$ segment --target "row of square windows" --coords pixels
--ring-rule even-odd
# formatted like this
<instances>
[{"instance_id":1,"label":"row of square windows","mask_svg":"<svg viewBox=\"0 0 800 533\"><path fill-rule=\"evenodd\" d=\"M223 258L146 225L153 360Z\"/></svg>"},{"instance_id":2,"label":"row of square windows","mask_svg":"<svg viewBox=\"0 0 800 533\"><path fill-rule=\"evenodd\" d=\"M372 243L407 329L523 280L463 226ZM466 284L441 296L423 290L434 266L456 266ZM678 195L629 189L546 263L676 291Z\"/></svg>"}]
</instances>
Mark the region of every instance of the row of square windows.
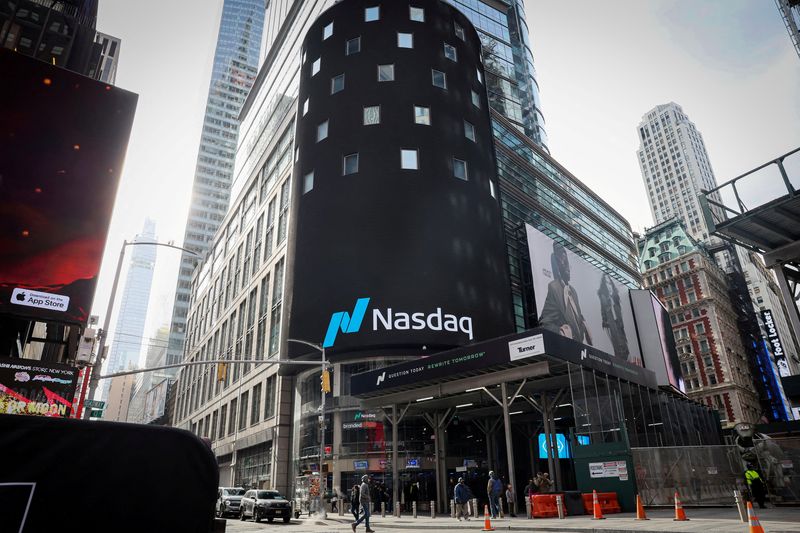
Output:
<instances>
[{"instance_id":1,"label":"row of square windows","mask_svg":"<svg viewBox=\"0 0 800 533\"><path fill-rule=\"evenodd\" d=\"M381 105L375 105L373 106L363 106L362 124L366 126L381 124ZM414 124L431 126L431 112L430 107L413 105L413 110ZM317 125L316 142L320 142L328 137L329 133L329 120L326 120ZM475 126L467 120L463 120L464 134L466 138L473 142L477 142Z\"/></svg>"},{"instance_id":2,"label":"row of square windows","mask_svg":"<svg viewBox=\"0 0 800 533\"><path fill-rule=\"evenodd\" d=\"M394 64L379 64L377 67L377 82L388 82L395 81L395 68ZM447 90L447 77L446 73L432 68L432 85ZM343 73L331 78L331 85L330 94L335 94L343 90L345 86L345 74ZM472 101L476 106L480 107L480 100L477 92L472 89ZM482 82L482 77L480 71L476 70L477 78L480 84ZM314 75L320 70L317 68Z\"/></svg>"},{"instance_id":3,"label":"row of square windows","mask_svg":"<svg viewBox=\"0 0 800 533\"><path fill-rule=\"evenodd\" d=\"M364 22L374 22L379 21L381 17L380 6L372 6L364 8ZM413 6L409 6L409 21L425 23L425 12L423 8ZM332 21L323 27L322 34L323 41L333 36L334 28L334 22ZM454 31L456 36L462 40L465 40L465 35L464 28L454 21Z\"/></svg>"},{"instance_id":4,"label":"row of square windows","mask_svg":"<svg viewBox=\"0 0 800 533\"><path fill-rule=\"evenodd\" d=\"M419 150L414 148L400 148L400 170L419 170ZM342 158L342 174L343 176L359 173L359 153L346 154ZM469 176L468 163L464 160L452 157L452 167L453 177L469 182ZM314 184L314 170L303 176L302 189L302 194L305 194L313 190ZM492 197L496 198L495 183L490 179L490 192Z\"/></svg>"}]
</instances>

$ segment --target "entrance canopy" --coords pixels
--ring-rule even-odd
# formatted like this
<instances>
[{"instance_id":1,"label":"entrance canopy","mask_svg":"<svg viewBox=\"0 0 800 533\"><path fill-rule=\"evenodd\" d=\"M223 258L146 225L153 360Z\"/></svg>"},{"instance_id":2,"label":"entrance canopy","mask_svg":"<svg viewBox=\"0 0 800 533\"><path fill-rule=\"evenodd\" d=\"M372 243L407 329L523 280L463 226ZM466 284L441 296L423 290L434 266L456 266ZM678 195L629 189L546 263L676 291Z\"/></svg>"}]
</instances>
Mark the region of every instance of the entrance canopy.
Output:
<instances>
[{"instance_id":1,"label":"entrance canopy","mask_svg":"<svg viewBox=\"0 0 800 533\"><path fill-rule=\"evenodd\" d=\"M462 392L466 390L526 379L533 385L538 382L542 389L555 389L568 384L568 364L572 363L651 388L657 388L655 374L651 371L543 328L535 328L525 332L498 338L443 352L427 357L355 375L351 378L351 394L362 399L365 406L380 406L411 401L430 396L439 397Z\"/></svg>"}]
</instances>

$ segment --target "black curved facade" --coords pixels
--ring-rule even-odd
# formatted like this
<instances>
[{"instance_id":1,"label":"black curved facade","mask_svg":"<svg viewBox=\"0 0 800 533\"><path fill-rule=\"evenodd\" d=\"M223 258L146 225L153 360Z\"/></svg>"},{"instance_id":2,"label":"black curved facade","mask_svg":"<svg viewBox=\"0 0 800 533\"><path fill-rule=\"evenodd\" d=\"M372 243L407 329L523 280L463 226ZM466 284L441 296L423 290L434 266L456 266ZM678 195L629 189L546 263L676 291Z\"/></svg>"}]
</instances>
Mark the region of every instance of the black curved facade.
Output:
<instances>
[{"instance_id":1,"label":"black curved facade","mask_svg":"<svg viewBox=\"0 0 800 533\"><path fill-rule=\"evenodd\" d=\"M513 332L509 284L489 114L478 35L467 18L444 2L425 0L381 2L346 0L325 11L305 35L298 104L292 210L294 263L290 264L289 337L316 341L325 339L326 347L334 353L363 351L417 353L424 345L430 350L460 345ZM401 169L402 150L416 150L418 169ZM429 108L430 125L417 123L415 106ZM388 78L389 71L378 65L393 65L393 80L379 81L379 69ZM442 78L434 70L446 77L446 89L433 84ZM373 106L379 106L379 123L364 125L377 119ZM357 154L357 167L345 156ZM292 354L307 352L289 345ZM327 120L327 137L322 138Z\"/></svg>"}]
</instances>

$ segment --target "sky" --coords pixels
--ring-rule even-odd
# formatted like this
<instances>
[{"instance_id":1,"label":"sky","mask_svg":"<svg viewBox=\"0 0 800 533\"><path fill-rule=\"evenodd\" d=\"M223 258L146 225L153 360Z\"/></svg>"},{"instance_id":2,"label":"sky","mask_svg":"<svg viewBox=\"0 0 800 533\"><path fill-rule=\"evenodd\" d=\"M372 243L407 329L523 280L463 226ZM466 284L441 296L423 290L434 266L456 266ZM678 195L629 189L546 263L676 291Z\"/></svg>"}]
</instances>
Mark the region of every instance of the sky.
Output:
<instances>
[{"instance_id":1,"label":"sky","mask_svg":"<svg viewBox=\"0 0 800 533\"><path fill-rule=\"evenodd\" d=\"M800 145L800 62L773 2L760 0L619 0L568 2L561 0L525 0L551 155L628 219L636 232L653 225L637 160L637 127L643 115L657 104L677 102L702 133L719 184ZM120 246L140 231L146 216L156 220L158 241L182 244L222 2L218 0L101 0L97 29L123 39L116 84L140 96L92 313L104 316ZM159 248L145 336L153 334L160 325L169 323L180 253L166 248Z\"/></svg>"}]
</instances>

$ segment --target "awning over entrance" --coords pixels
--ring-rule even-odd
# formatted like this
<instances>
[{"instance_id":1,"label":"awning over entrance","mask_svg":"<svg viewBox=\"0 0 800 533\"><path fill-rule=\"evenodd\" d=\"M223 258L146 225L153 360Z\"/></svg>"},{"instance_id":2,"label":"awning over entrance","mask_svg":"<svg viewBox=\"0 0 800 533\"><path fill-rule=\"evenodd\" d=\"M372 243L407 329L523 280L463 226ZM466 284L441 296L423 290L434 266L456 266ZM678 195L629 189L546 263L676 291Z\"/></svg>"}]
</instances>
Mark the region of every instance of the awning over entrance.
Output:
<instances>
[{"instance_id":1,"label":"awning over entrance","mask_svg":"<svg viewBox=\"0 0 800 533\"><path fill-rule=\"evenodd\" d=\"M515 380L564 376L568 372L566 363L573 363L645 386L656 388L655 374L651 371L586 345L577 342L542 328L535 328L528 331L482 342L353 376L351 382L351 394L365 400L366 404L388 405L427 396L441 396L464 391L465 379L470 387L483 387Z\"/></svg>"}]
</instances>

